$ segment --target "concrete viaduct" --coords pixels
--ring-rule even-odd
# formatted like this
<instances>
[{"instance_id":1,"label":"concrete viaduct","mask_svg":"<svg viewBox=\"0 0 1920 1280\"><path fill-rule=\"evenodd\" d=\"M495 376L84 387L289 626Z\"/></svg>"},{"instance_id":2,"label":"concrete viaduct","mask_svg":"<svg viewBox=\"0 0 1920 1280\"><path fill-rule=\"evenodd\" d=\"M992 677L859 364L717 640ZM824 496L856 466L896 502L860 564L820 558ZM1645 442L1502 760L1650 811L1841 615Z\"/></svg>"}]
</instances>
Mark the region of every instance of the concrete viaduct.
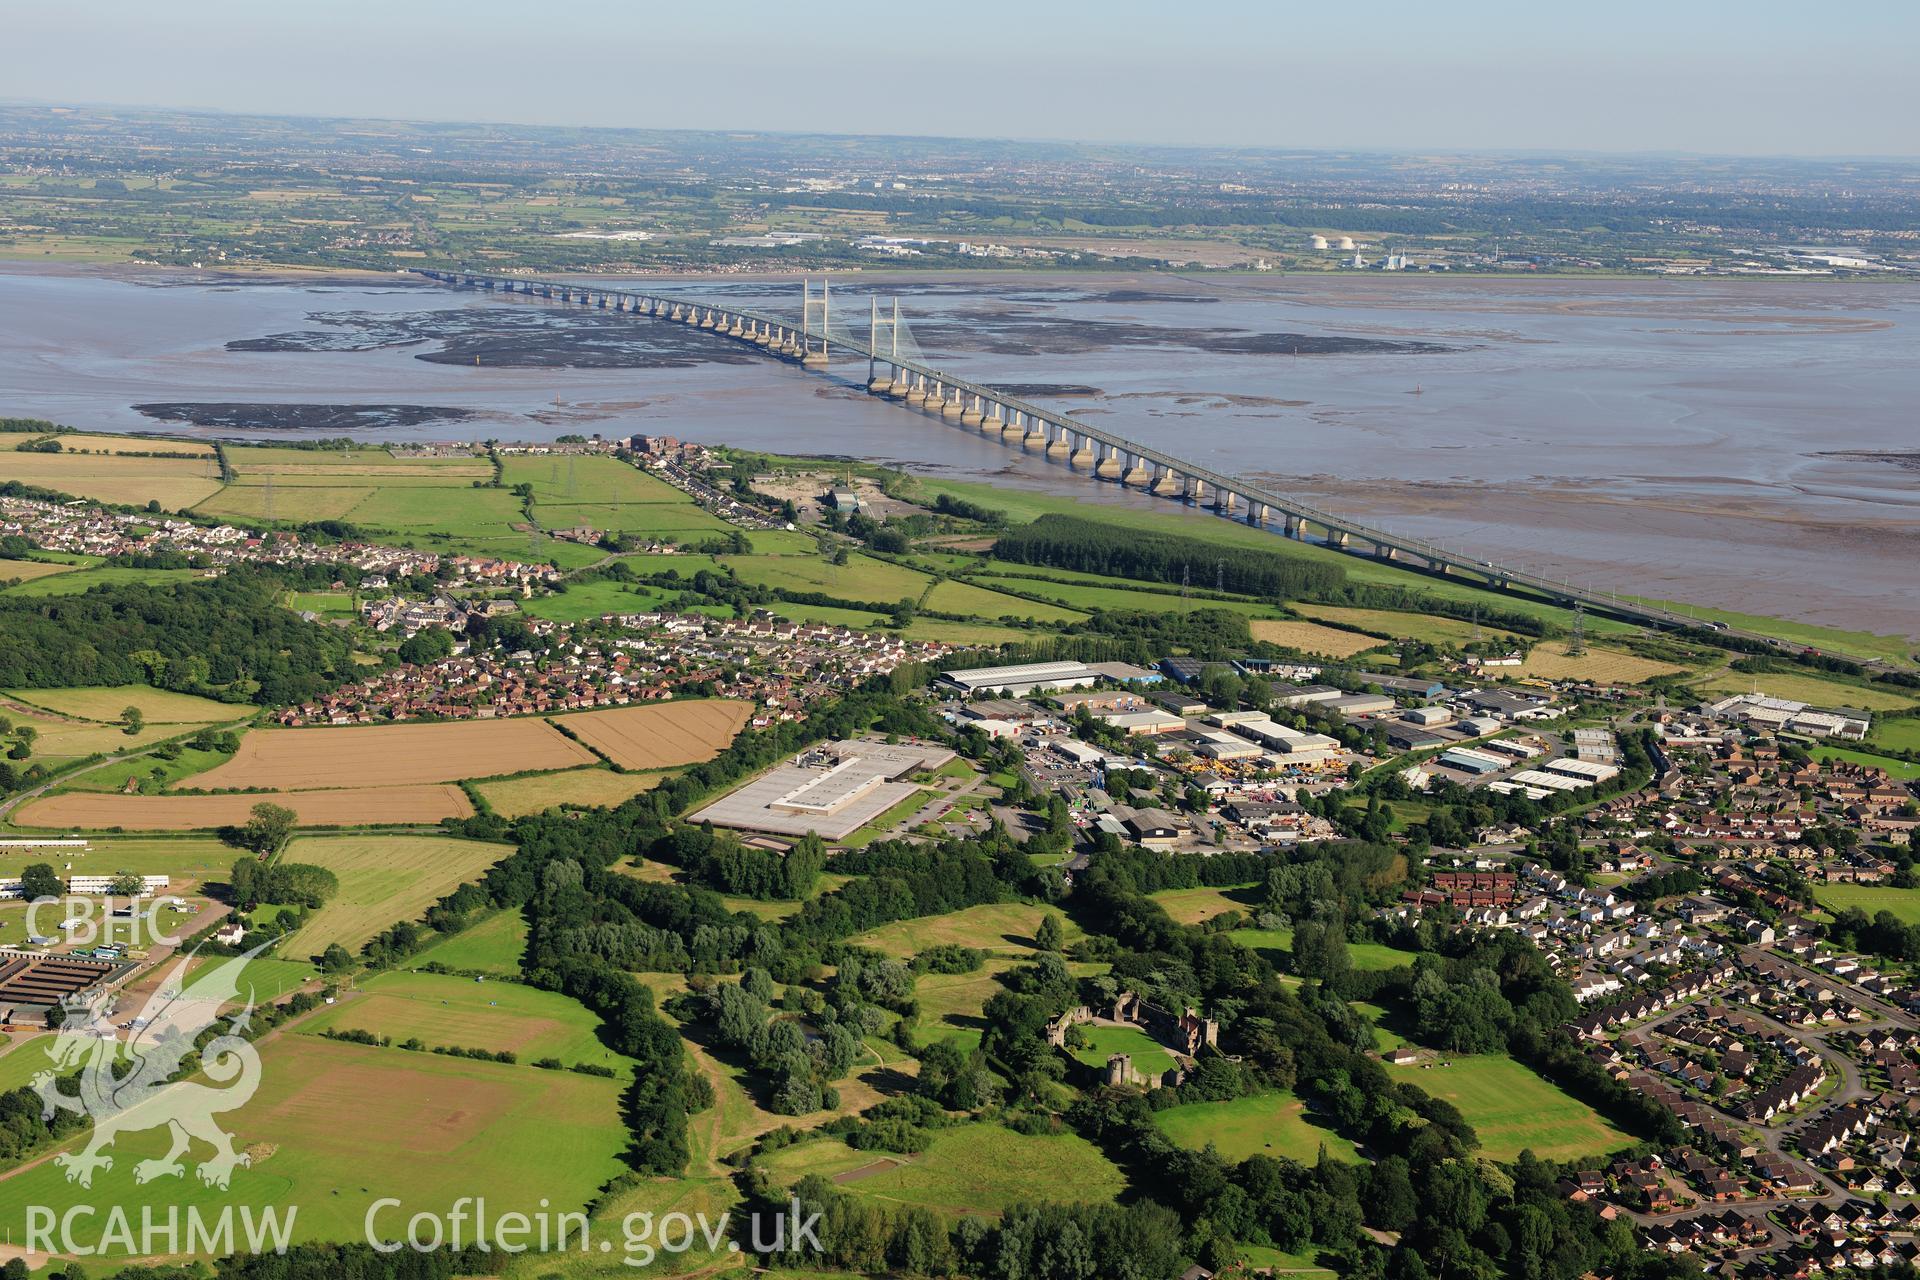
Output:
<instances>
[{"instance_id":1,"label":"concrete viaduct","mask_svg":"<svg viewBox=\"0 0 1920 1280\"><path fill-rule=\"evenodd\" d=\"M1700 627L1701 622L1679 612L1641 604L1490 562L1341 517L1233 476L1221 474L1078 420L899 355L897 302L890 317L870 307L868 342L837 336L830 345L868 360L867 390L959 427L1107 481L1204 508L1255 527L1443 575L1453 575L1502 589L1519 588L1550 601L1660 627ZM712 331L818 371L830 361L825 284L817 295L804 285L802 324L717 302L576 283L417 268L417 274L448 286L535 297L600 310L625 312ZM1714 626L1714 630L1780 646L1776 638Z\"/></svg>"}]
</instances>

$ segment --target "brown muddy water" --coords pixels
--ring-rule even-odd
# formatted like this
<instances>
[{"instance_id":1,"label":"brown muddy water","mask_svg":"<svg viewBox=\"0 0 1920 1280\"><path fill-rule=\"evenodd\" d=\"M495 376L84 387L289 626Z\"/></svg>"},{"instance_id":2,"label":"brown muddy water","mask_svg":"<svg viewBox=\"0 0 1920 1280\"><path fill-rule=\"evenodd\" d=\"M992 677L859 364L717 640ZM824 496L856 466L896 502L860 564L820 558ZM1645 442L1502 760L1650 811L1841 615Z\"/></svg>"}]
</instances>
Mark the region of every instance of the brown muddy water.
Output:
<instances>
[{"instance_id":1,"label":"brown muddy water","mask_svg":"<svg viewBox=\"0 0 1920 1280\"><path fill-rule=\"evenodd\" d=\"M1040 276L1022 274L930 280L854 274L835 282L835 319L865 329L869 293L897 297L924 361L1020 393L1214 469L1246 475L1374 523L1594 586L1855 628L1920 634L1920 288L1908 284L1762 280L1516 281L1434 277ZM859 457L1115 502L1149 503L858 392L864 362L839 364L830 380L757 356L719 338L644 319L449 292L384 278L321 284L0 267L0 413L49 417L89 429L294 438L339 432L387 439L544 438L570 431L659 432L747 447ZM637 284L799 316L797 282L730 276Z\"/></svg>"}]
</instances>

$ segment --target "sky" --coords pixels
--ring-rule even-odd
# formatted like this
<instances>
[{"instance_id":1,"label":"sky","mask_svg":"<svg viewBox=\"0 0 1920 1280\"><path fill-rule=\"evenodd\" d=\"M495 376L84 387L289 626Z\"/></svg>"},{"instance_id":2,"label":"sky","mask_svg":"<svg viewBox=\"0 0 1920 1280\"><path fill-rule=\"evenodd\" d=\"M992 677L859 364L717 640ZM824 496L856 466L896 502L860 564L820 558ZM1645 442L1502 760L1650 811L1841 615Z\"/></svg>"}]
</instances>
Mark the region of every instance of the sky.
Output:
<instances>
[{"instance_id":1,"label":"sky","mask_svg":"<svg viewBox=\"0 0 1920 1280\"><path fill-rule=\"evenodd\" d=\"M570 0L542 3L501 0L94 0L9 7L1 96L42 101L183 107L257 113L655 128L736 129L1368 150L1672 151L1740 155L1920 155L1920 79L1911 62L1920 41L1920 5L1910 0L1864 0L1834 9L1764 0L1613 0L1603 5L1550 0L1376 0L1366 5L1288 0L982 0L940 5L870 0L679 0Z\"/></svg>"}]
</instances>

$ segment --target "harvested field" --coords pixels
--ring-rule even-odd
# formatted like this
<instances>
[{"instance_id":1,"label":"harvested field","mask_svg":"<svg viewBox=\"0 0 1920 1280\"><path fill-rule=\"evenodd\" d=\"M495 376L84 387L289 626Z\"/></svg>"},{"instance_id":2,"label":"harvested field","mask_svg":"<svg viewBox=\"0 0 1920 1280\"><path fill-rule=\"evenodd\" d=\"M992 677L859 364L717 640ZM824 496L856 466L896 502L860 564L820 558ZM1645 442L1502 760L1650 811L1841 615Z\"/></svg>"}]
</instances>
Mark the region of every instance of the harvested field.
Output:
<instances>
[{"instance_id":1,"label":"harvested field","mask_svg":"<svg viewBox=\"0 0 1920 1280\"><path fill-rule=\"evenodd\" d=\"M1383 642L1374 637L1350 632L1308 621L1269 619L1252 619L1249 624L1253 638L1257 641L1275 644L1326 657L1343 658L1380 646Z\"/></svg>"},{"instance_id":2,"label":"harvested field","mask_svg":"<svg viewBox=\"0 0 1920 1280\"><path fill-rule=\"evenodd\" d=\"M1448 617L1398 610L1372 609L1302 603L1293 606L1295 611L1307 617L1356 627L1380 635L1441 645L1460 645L1473 640L1475 629L1471 622ZM1482 629L1483 638L1507 634L1499 628L1488 626Z\"/></svg>"},{"instance_id":3,"label":"harvested field","mask_svg":"<svg viewBox=\"0 0 1920 1280\"><path fill-rule=\"evenodd\" d=\"M538 717L512 719L288 729L254 729L246 733L232 759L195 780L202 789L248 788L299 789L393 786L454 781L531 770L558 770L595 763L595 757Z\"/></svg>"},{"instance_id":4,"label":"harvested field","mask_svg":"<svg viewBox=\"0 0 1920 1280\"><path fill-rule=\"evenodd\" d=\"M568 715L561 722L591 748L629 769L653 769L674 767L706 761L726 747L748 719L752 709L749 703L726 700L693 700L656 703ZM529 763L519 768L540 767Z\"/></svg>"},{"instance_id":5,"label":"harvested field","mask_svg":"<svg viewBox=\"0 0 1920 1280\"><path fill-rule=\"evenodd\" d=\"M336 873L340 886L338 894L322 906L281 949L284 955L301 958L318 955L335 942L355 952L378 932L401 920L416 920L426 909L461 885L478 879L488 868L512 852L512 846L440 836L414 835L366 835L362 836L304 836L292 841L283 856L289 861L322 866Z\"/></svg>"},{"instance_id":6,"label":"harvested field","mask_svg":"<svg viewBox=\"0 0 1920 1280\"><path fill-rule=\"evenodd\" d=\"M667 772L646 774L617 774L603 768L585 768L477 784L475 788L497 814L508 819L542 812L555 806L612 807L653 788L673 774Z\"/></svg>"},{"instance_id":7,"label":"harvested field","mask_svg":"<svg viewBox=\"0 0 1920 1280\"><path fill-rule=\"evenodd\" d=\"M62 573L71 572L80 567L76 564L0 558L0 582L15 581L25 582Z\"/></svg>"},{"instance_id":8,"label":"harvested field","mask_svg":"<svg viewBox=\"0 0 1920 1280\"><path fill-rule=\"evenodd\" d=\"M99 501L138 505L154 500L168 510L186 509L223 488L213 459L165 458L7 452L0 455L0 481L11 480Z\"/></svg>"},{"instance_id":9,"label":"harvested field","mask_svg":"<svg viewBox=\"0 0 1920 1280\"><path fill-rule=\"evenodd\" d=\"M458 786L441 784L384 787L367 787L308 792L259 792L225 795L128 795L109 793L72 792L48 796L26 804L13 817L19 826L73 830L193 830L245 823L254 804L266 801L286 806L297 813L303 826L352 826L378 824L432 824L445 818L472 816L473 806Z\"/></svg>"},{"instance_id":10,"label":"harvested field","mask_svg":"<svg viewBox=\"0 0 1920 1280\"><path fill-rule=\"evenodd\" d=\"M208 443L155 437L136 434L113 435L65 434L57 437L64 453L84 452L98 454L191 454L197 457L211 457L215 451ZM22 441L33 438L21 435Z\"/></svg>"},{"instance_id":11,"label":"harvested field","mask_svg":"<svg viewBox=\"0 0 1920 1280\"><path fill-rule=\"evenodd\" d=\"M142 685L8 691L6 698L62 715L109 724L121 724L123 710L130 705L138 707L146 721L153 724L197 724L236 720L254 713L252 705L224 703L193 695L162 690Z\"/></svg>"},{"instance_id":12,"label":"harvested field","mask_svg":"<svg viewBox=\"0 0 1920 1280\"><path fill-rule=\"evenodd\" d=\"M1683 674L1687 669L1678 665L1615 650L1591 648L1581 656L1568 656L1566 643L1559 641L1543 641L1534 645L1521 669L1524 674L1549 679L1572 679L1607 684L1636 684L1662 676Z\"/></svg>"}]
</instances>

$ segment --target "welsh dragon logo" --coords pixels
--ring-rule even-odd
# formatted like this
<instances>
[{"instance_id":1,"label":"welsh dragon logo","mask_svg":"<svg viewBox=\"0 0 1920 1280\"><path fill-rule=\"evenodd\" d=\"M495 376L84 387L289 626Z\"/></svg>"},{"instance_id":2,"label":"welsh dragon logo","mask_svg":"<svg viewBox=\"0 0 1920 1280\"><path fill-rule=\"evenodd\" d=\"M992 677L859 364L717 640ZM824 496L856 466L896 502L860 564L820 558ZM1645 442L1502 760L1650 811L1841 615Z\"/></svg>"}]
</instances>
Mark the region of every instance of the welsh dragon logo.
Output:
<instances>
[{"instance_id":1,"label":"welsh dragon logo","mask_svg":"<svg viewBox=\"0 0 1920 1280\"><path fill-rule=\"evenodd\" d=\"M199 1075L225 1087L213 1087L196 1078L169 1083L204 1031L218 1023L221 1009L240 1000L239 983L244 967L263 947L214 966L189 987L183 982L192 957L182 955L130 1025L135 1029L127 1041L118 1039L108 1015L113 993L103 990L68 1004L62 1026L48 1052L55 1066L34 1076L32 1085L42 1098L45 1119L64 1109L90 1117L94 1124L85 1148L53 1157L71 1182L90 1188L95 1171L113 1168L107 1150L120 1135L166 1127L172 1142L165 1156L138 1162L133 1171L137 1183L184 1175L183 1159L196 1140L212 1147L215 1154L197 1167L198 1178L207 1185L227 1189L234 1167L251 1163L214 1117L246 1104L258 1087L262 1068L257 1050L243 1035L255 1006L250 987L243 1006L230 1015L225 1029L201 1048ZM72 1072L79 1065L78 1095L61 1092L59 1080Z\"/></svg>"}]
</instances>

